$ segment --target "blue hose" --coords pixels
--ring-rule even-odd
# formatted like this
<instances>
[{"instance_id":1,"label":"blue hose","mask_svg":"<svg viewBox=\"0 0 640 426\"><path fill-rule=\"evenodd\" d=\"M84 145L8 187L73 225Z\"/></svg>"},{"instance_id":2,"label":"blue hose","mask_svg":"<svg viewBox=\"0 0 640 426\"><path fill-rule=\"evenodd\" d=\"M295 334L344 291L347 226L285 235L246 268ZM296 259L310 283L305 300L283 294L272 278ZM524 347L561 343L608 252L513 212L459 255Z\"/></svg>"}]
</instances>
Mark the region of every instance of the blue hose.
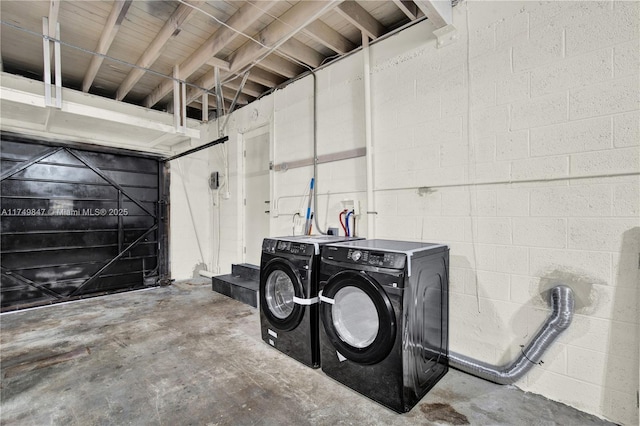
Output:
<instances>
[{"instance_id":1,"label":"blue hose","mask_svg":"<svg viewBox=\"0 0 640 426\"><path fill-rule=\"evenodd\" d=\"M351 215L355 212L351 211L347 213L345 221L346 223L346 232L348 237L352 236L351 233L349 225L349 219Z\"/></svg>"}]
</instances>

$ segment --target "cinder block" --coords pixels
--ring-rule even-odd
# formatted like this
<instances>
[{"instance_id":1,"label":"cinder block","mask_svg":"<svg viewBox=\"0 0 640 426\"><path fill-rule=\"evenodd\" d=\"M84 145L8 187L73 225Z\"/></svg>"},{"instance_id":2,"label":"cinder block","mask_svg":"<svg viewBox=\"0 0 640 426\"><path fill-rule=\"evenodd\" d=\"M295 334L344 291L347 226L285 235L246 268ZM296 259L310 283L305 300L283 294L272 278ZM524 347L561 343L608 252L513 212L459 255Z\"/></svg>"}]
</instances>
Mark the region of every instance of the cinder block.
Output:
<instances>
[{"instance_id":1,"label":"cinder block","mask_svg":"<svg viewBox=\"0 0 640 426\"><path fill-rule=\"evenodd\" d=\"M526 39L529 29L529 14L523 10L524 8L517 14L501 20L496 23L495 27L496 43L498 47L513 44L514 39Z\"/></svg>"},{"instance_id":2,"label":"cinder block","mask_svg":"<svg viewBox=\"0 0 640 426\"><path fill-rule=\"evenodd\" d=\"M442 185L459 184L467 181L467 166L448 166L450 167L432 168L425 168L412 173L411 179L415 184L415 186L419 186L428 187ZM402 186L406 188L406 180Z\"/></svg>"},{"instance_id":3,"label":"cinder block","mask_svg":"<svg viewBox=\"0 0 640 426\"><path fill-rule=\"evenodd\" d=\"M497 215L506 217L517 216L529 216L529 189L497 189Z\"/></svg>"},{"instance_id":4,"label":"cinder block","mask_svg":"<svg viewBox=\"0 0 640 426\"><path fill-rule=\"evenodd\" d=\"M537 279L528 276L518 275L511 275L510 292L510 300L515 303L524 304L530 303L533 297L532 292L532 286L536 285Z\"/></svg>"},{"instance_id":5,"label":"cinder block","mask_svg":"<svg viewBox=\"0 0 640 426\"><path fill-rule=\"evenodd\" d=\"M565 93L558 93L513 104L511 110L511 130L516 130L550 125L568 121L567 109L567 97Z\"/></svg>"},{"instance_id":6,"label":"cinder block","mask_svg":"<svg viewBox=\"0 0 640 426\"><path fill-rule=\"evenodd\" d=\"M583 88L571 89L569 95L569 118L573 120L630 111L640 109L640 92L638 89L638 78L635 76L610 81L588 86Z\"/></svg>"},{"instance_id":7,"label":"cinder block","mask_svg":"<svg viewBox=\"0 0 640 426\"><path fill-rule=\"evenodd\" d=\"M512 176L514 180L543 179L562 177L568 176L569 170L569 156L555 156L553 157L548 157L534 158L522 160L516 160L512 162Z\"/></svg>"},{"instance_id":8,"label":"cinder block","mask_svg":"<svg viewBox=\"0 0 640 426\"><path fill-rule=\"evenodd\" d=\"M440 159L440 150L441 148L439 144L424 144L413 148L398 150L396 155L398 167L408 170L421 170L427 168L439 167Z\"/></svg>"},{"instance_id":9,"label":"cinder block","mask_svg":"<svg viewBox=\"0 0 640 426\"><path fill-rule=\"evenodd\" d=\"M571 170L572 176L585 176L602 174L625 173L630 173L637 172L640 167L640 151L635 147L630 148L622 148L603 151L575 154L571 156Z\"/></svg>"},{"instance_id":10,"label":"cinder block","mask_svg":"<svg viewBox=\"0 0 640 426\"><path fill-rule=\"evenodd\" d=\"M530 72L526 71L506 76L497 84L496 103L498 105L529 99L530 89Z\"/></svg>"},{"instance_id":11,"label":"cinder block","mask_svg":"<svg viewBox=\"0 0 640 426\"><path fill-rule=\"evenodd\" d=\"M569 220L568 236L569 248L589 250L620 252L635 251L636 253L640 251L640 238L638 235L638 218L575 218Z\"/></svg>"},{"instance_id":12,"label":"cinder block","mask_svg":"<svg viewBox=\"0 0 640 426\"><path fill-rule=\"evenodd\" d=\"M638 18L639 11L637 2L619 2L613 10L608 10L593 16L588 16L575 22L571 23L566 26L566 52L567 56L575 55L580 53L587 52L630 40L638 40L639 34Z\"/></svg>"},{"instance_id":13,"label":"cinder block","mask_svg":"<svg viewBox=\"0 0 640 426\"><path fill-rule=\"evenodd\" d=\"M528 7L530 18L530 24L532 28L537 28L546 25L550 22L565 26L584 20L597 19L599 15L611 10L613 2L606 0L604 1L572 2L561 2L551 1L536 3L528 3Z\"/></svg>"},{"instance_id":14,"label":"cinder block","mask_svg":"<svg viewBox=\"0 0 640 426\"><path fill-rule=\"evenodd\" d=\"M634 288L638 286L638 282L640 282L640 268L638 268L638 253L628 251L620 253L613 253L612 255L613 281L617 286Z\"/></svg>"},{"instance_id":15,"label":"cinder block","mask_svg":"<svg viewBox=\"0 0 640 426\"><path fill-rule=\"evenodd\" d=\"M563 54L563 28L552 23L542 28L536 29L532 29L528 40L513 47L513 71L518 72L531 69L550 63L555 62L562 58Z\"/></svg>"},{"instance_id":16,"label":"cinder block","mask_svg":"<svg viewBox=\"0 0 640 426\"><path fill-rule=\"evenodd\" d=\"M529 250L530 260L530 275L540 277L560 271L564 273L577 275L583 277L591 282L605 285L610 283L610 279L612 267L609 253L587 251L569 250L562 250L540 249L532 248Z\"/></svg>"},{"instance_id":17,"label":"cinder block","mask_svg":"<svg viewBox=\"0 0 640 426\"><path fill-rule=\"evenodd\" d=\"M529 249L525 247L509 246L496 246L496 270L499 272L524 275L528 273L529 267Z\"/></svg>"},{"instance_id":18,"label":"cinder block","mask_svg":"<svg viewBox=\"0 0 640 426\"><path fill-rule=\"evenodd\" d=\"M406 205L413 206L420 210L419 212L419 216L440 216L441 212L441 192L434 190L430 190L427 188L422 190L414 190L410 192L404 192L398 193L398 204L402 206Z\"/></svg>"},{"instance_id":19,"label":"cinder block","mask_svg":"<svg viewBox=\"0 0 640 426\"><path fill-rule=\"evenodd\" d=\"M612 144L612 126L610 117L605 117L601 118L596 118L531 129L530 134L530 142L531 156L540 156L575 153L580 152L601 150L611 148Z\"/></svg>"},{"instance_id":20,"label":"cinder block","mask_svg":"<svg viewBox=\"0 0 640 426\"><path fill-rule=\"evenodd\" d=\"M396 217L381 217L376 219L376 233L380 238L395 239L414 239L416 236L416 225L417 219L414 217L404 217L401 221Z\"/></svg>"},{"instance_id":21,"label":"cinder block","mask_svg":"<svg viewBox=\"0 0 640 426\"><path fill-rule=\"evenodd\" d=\"M490 54L494 51L496 42L495 37L495 26L490 26L488 27L484 27L472 30L472 34L469 40L470 57L473 58L479 57Z\"/></svg>"},{"instance_id":22,"label":"cinder block","mask_svg":"<svg viewBox=\"0 0 640 426\"><path fill-rule=\"evenodd\" d=\"M476 84L472 84L470 96L471 96L471 104L475 107L487 107L496 105L496 83L492 81L487 82Z\"/></svg>"},{"instance_id":23,"label":"cinder block","mask_svg":"<svg viewBox=\"0 0 640 426\"><path fill-rule=\"evenodd\" d=\"M604 396L604 401L602 414L604 418L613 419L620 424L640 424L640 414L637 408L637 394L632 392L632 393L621 392L608 388Z\"/></svg>"},{"instance_id":24,"label":"cinder block","mask_svg":"<svg viewBox=\"0 0 640 426\"><path fill-rule=\"evenodd\" d=\"M469 146L465 143L459 143L453 144L449 143L445 143L440 145L440 165L444 167L469 164L470 157L470 153Z\"/></svg>"},{"instance_id":25,"label":"cinder block","mask_svg":"<svg viewBox=\"0 0 640 426\"><path fill-rule=\"evenodd\" d=\"M536 97L558 92L563 92L567 89L578 86L583 86L598 83L611 78L613 73L612 55L611 48L607 48L594 52L566 59L562 61L540 68L535 69L531 71L531 96Z\"/></svg>"},{"instance_id":26,"label":"cinder block","mask_svg":"<svg viewBox=\"0 0 640 426\"><path fill-rule=\"evenodd\" d=\"M598 385L603 385L603 374L594 374L594 372L603 372L607 370L607 354L589 350L572 346L568 347L568 374L580 380Z\"/></svg>"},{"instance_id":27,"label":"cinder block","mask_svg":"<svg viewBox=\"0 0 640 426\"><path fill-rule=\"evenodd\" d=\"M469 174L471 180L475 182L482 182L509 181L511 178L511 162L505 161L503 162L484 163L478 164L471 164Z\"/></svg>"},{"instance_id":28,"label":"cinder block","mask_svg":"<svg viewBox=\"0 0 640 426\"><path fill-rule=\"evenodd\" d=\"M614 146L619 147L636 146L640 145L640 112L637 111L620 115L614 117Z\"/></svg>"},{"instance_id":29,"label":"cinder block","mask_svg":"<svg viewBox=\"0 0 640 426\"><path fill-rule=\"evenodd\" d=\"M617 78L632 75L638 76L640 65L640 47L638 39L637 39L618 45L614 46L614 76Z\"/></svg>"},{"instance_id":30,"label":"cinder block","mask_svg":"<svg viewBox=\"0 0 640 426\"><path fill-rule=\"evenodd\" d=\"M468 218L456 218L434 217L428 218L421 218L421 223L416 226L419 232L422 228L422 238L429 241L452 242L460 242L464 241L464 234L465 224L468 220Z\"/></svg>"},{"instance_id":31,"label":"cinder block","mask_svg":"<svg viewBox=\"0 0 640 426\"><path fill-rule=\"evenodd\" d=\"M480 84L480 85L498 80L499 82L503 76L507 76L511 74L511 60L510 49L502 49L494 53L480 56L473 59L470 66L471 74L471 81L472 85Z\"/></svg>"},{"instance_id":32,"label":"cinder block","mask_svg":"<svg viewBox=\"0 0 640 426\"><path fill-rule=\"evenodd\" d=\"M496 247L493 245L477 244L473 244L474 249L473 253L475 257L475 266L477 270L488 271L495 272L496 268ZM501 300L505 299L499 298Z\"/></svg>"},{"instance_id":33,"label":"cinder block","mask_svg":"<svg viewBox=\"0 0 640 426\"><path fill-rule=\"evenodd\" d=\"M496 135L490 135L488 136L482 137L474 142L472 139L473 147L473 156L476 163L484 163L491 162L495 161L496 157Z\"/></svg>"},{"instance_id":34,"label":"cinder block","mask_svg":"<svg viewBox=\"0 0 640 426\"><path fill-rule=\"evenodd\" d=\"M634 183L615 185L613 191L613 215L616 216L640 217L640 180L638 180Z\"/></svg>"},{"instance_id":35,"label":"cinder block","mask_svg":"<svg viewBox=\"0 0 640 426\"><path fill-rule=\"evenodd\" d=\"M472 189L472 200L475 202L472 205L472 209L473 216L482 216L487 217L492 216L496 216L497 208L497 195L495 190L481 190L473 191Z\"/></svg>"},{"instance_id":36,"label":"cinder block","mask_svg":"<svg viewBox=\"0 0 640 426\"><path fill-rule=\"evenodd\" d=\"M496 139L496 154L497 160L509 160L527 158L529 155L529 134L527 130L522 131L498 133Z\"/></svg>"},{"instance_id":37,"label":"cinder block","mask_svg":"<svg viewBox=\"0 0 640 426\"><path fill-rule=\"evenodd\" d=\"M511 219L507 218L476 218L475 222L477 241L478 243L493 244L511 244Z\"/></svg>"},{"instance_id":38,"label":"cinder block","mask_svg":"<svg viewBox=\"0 0 640 426\"><path fill-rule=\"evenodd\" d=\"M510 278L508 274L504 274L493 272L481 271L477 271L477 275L479 295L493 300L497 300L510 301Z\"/></svg>"},{"instance_id":39,"label":"cinder block","mask_svg":"<svg viewBox=\"0 0 640 426\"><path fill-rule=\"evenodd\" d=\"M397 170L396 153L394 152L382 152L378 153L376 152L373 156L374 168L376 177L379 175L389 174Z\"/></svg>"},{"instance_id":40,"label":"cinder block","mask_svg":"<svg viewBox=\"0 0 640 426\"><path fill-rule=\"evenodd\" d=\"M532 189L530 194L531 212L531 216L589 217L594 216L610 216L612 209L612 191L610 186L606 185L589 185L587 186L553 187Z\"/></svg>"},{"instance_id":41,"label":"cinder block","mask_svg":"<svg viewBox=\"0 0 640 426\"><path fill-rule=\"evenodd\" d=\"M375 194L375 208L378 213L379 217L388 216L395 216L398 212L397 208L398 204L396 192L394 191L380 191Z\"/></svg>"},{"instance_id":42,"label":"cinder block","mask_svg":"<svg viewBox=\"0 0 640 426\"><path fill-rule=\"evenodd\" d=\"M512 219L513 227L513 243L522 246L535 247L562 248L566 247L567 231L567 223L566 219L549 218L524 218L518 217Z\"/></svg>"},{"instance_id":43,"label":"cinder block","mask_svg":"<svg viewBox=\"0 0 640 426\"><path fill-rule=\"evenodd\" d=\"M472 111L472 117L471 122L473 131L476 136L482 136L491 133L500 132L508 130L508 108L504 104L503 106L499 106L484 108L474 108Z\"/></svg>"},{"instance_id":44,"label":"cinder block","mask_svg":"<svg viewBox=\"0 0 640 426\"><path fill-rule=\"evenodd\" d=\"M462 190L457 189L453 190L443 190L441 193L442 216L469 216L471 207L470 194L468 190L464 189Z\"/></svg>"}]
</instances>

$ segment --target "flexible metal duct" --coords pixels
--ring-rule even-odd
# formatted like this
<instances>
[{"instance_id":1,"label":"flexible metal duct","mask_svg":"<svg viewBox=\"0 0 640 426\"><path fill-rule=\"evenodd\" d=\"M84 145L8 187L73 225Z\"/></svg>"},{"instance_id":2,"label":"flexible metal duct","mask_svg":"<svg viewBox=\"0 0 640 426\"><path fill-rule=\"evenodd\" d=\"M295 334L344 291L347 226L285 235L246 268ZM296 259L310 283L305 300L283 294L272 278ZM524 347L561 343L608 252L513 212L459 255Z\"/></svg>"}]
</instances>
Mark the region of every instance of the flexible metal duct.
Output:
<instances>
[{"instance_id":1,"label":"flexible metal duct","mask_svg":"<svg viewBox=\"0 0 640 426\"><path fill-rule=\"evenodd\" d=\"M517 359L512 363L501 366L495 366L455 353L449 353L449 365L453 368L498 384L510 384L514 383L526 374L532 366L538 364L546 350L564 330L568 328L572 320L574 308L574 297L571 288L564 285L560 285L551 289L550 300L552 311L543 326Z\"/></svg>"}]
</instances>

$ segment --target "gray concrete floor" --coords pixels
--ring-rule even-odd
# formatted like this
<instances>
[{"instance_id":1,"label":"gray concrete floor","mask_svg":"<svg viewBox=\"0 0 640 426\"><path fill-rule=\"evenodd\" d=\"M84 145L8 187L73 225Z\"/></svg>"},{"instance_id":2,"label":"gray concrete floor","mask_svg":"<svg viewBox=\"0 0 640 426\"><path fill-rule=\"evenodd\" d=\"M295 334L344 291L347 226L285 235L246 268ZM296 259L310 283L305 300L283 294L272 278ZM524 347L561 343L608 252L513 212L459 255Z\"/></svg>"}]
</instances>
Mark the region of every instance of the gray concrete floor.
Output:
<instances>
[{"instance_id":1,"label":"gray concrete floor","mask_svg":"<svg viewBox=\"0 0 640 426\"><path fill-rule=\"evenodd\" d=\"M408 414L398 415L324 376L320 370L309 369L266 345L260 338L258 310L213 292L208 282L189 281L162 288L109 296L0 316L1 370L1 424L140 425L300 425L311 424L334 425L468 424L551 425L594 425L607 423L568 407L510 387L499 386L453 370Z\"/></svg>"}]
</instances>

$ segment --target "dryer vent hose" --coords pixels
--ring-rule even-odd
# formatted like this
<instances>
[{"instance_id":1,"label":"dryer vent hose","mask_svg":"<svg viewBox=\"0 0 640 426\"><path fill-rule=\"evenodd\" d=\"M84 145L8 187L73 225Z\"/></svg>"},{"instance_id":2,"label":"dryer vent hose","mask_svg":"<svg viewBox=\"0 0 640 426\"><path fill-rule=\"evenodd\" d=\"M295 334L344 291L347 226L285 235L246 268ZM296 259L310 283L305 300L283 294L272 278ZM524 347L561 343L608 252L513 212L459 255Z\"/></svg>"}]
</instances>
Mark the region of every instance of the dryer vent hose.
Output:
<instances>
[{"instance_id":1,"label":"dryer vent hose","mask_svg":"<svg viewBox=\"0 0 640 426\"><path fill-rule=\"evenodd\" d=\"M542 327L528 345L522 350L522 354L512 363L501 366L495 366L455 353L449 353L449 365L453 368L498 384L512 384L521 378L530 370L532 366L540 363L543 354L563 331L568 328L572 320L574 309L574 300L573 291L568 286L559 285L551 289L550 294L551 313Z\"/></svg>"}]
</instances>

